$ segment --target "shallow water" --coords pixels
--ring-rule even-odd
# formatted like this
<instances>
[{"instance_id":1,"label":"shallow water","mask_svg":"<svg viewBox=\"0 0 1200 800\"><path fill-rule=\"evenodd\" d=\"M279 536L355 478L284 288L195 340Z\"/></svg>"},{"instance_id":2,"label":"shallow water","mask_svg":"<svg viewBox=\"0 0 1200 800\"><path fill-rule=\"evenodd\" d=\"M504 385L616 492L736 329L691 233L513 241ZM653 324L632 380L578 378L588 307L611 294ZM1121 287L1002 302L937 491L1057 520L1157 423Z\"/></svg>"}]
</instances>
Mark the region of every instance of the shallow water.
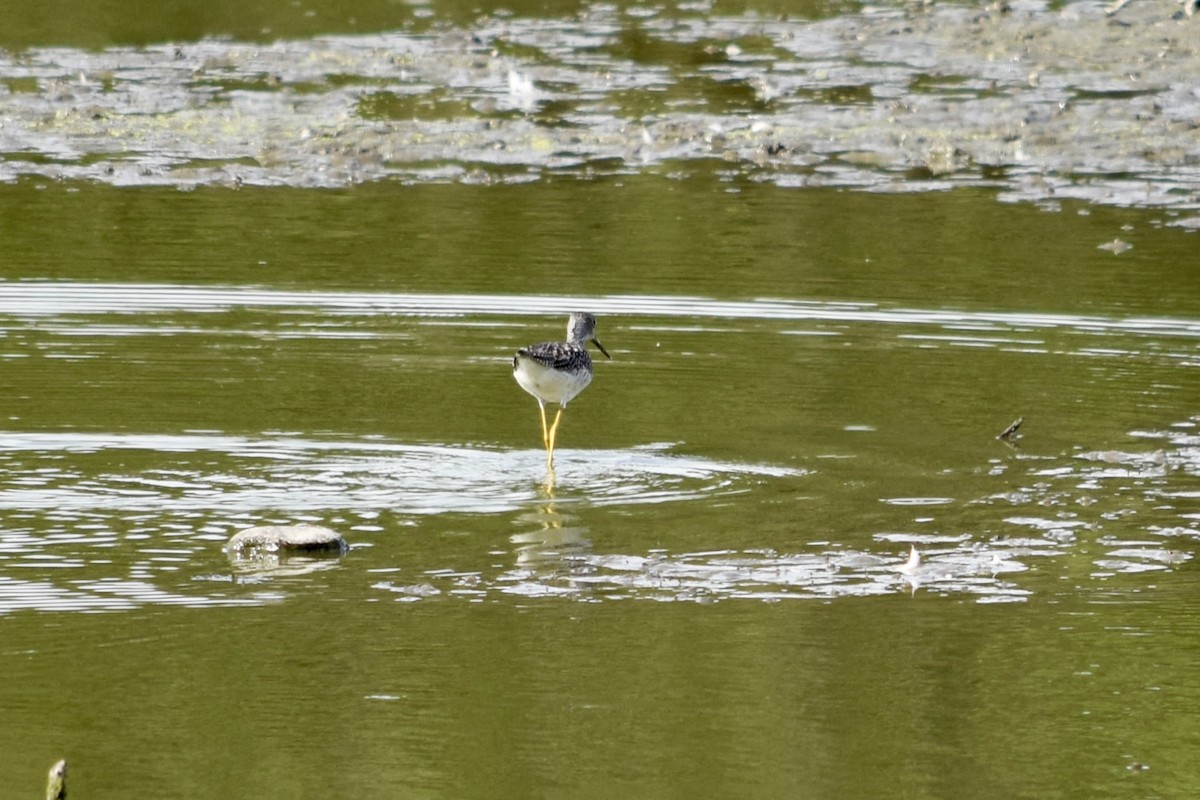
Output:
<instances>
[{"instance_id":1,"label":"shallow water","mask_svg":"<svg viewBox=\"0 0 1200 800\"><path fill-rule=\"evenodd\" d=\"M1182 797L1194 792L1196 555L1200 543L1200 288L1188 189L1159 195L1170 169L1144 174L1157 188L1130 202L1116 173L1077 182L1095 203L1015 200L1014 183L967 171L933 193L877 168L863 182L766 180L755 168L678 153L665 172L660 163L555 172L535 165L533 181L385 180L339 189L243 185L240 190L183 177L166 153L165 186L120 186L88 157L41 163L26 153L0 189L0 785L5 796L34 796L50 763L66 756L73 797ZM567 311L586 307L612 357L564 416L555 471L548 473L535 403L510 378L516 346L560 336ZM592 9L624 25L621 45L670 64L723 26L745 25L686 8L671 28L651 8ZM260 523L322 523L341 532L351 545L345 557L230 560L222 545L234 532ZM728 97L680 66L671 102L692 86L717 115L739 117ZM410 33L468 26L451 6L413 6ZM52 56L87 60L130 57L130 51L83 52L90 43L43 34ZM871 12L821 8L831 27L864 25ZM547 71L589 53L586 41L548 55ZM628 41L630 20L650 19L654 42ZM535 9L519 12L509 29L533 36ZM305 89L320 98L344 97L332 83ZM717 75L757 62L715 64ZM995 438L1019 417L1017 438ZM901 35L897 63L914 56Z\"/></svg>"},{"instance_id":2,"label":"shallow water","mask_svg":"<svg viewBox=\"0 0 1200 800\"><path fill-rule=\"evenodd\" d=\"M254 523L316 521L362 534L361 548L373 547L394 526L421 526L444 515L507 519L516 528L505 548L516 560L467 571L429 562L415 583L384 582L374 586L407 598L515 594L684 599L826 597L928 588L994 601L1028 599L1020 574L1094 550L1092 577L1168 571L1190 559L1196 517L1186 502L1199 471L1195 416L1188 416L1200 321L1188 318L886 308L871 303L610 296L580 298L273 290L245 287L40 282L7 284L0 305L9 320L4 352L14 384L42 388L13 403L11 421L35 429L0 433L0 455L9 478L0 506L24 523L9 530L8 558L38 579L9 585L13 607L71 606L44 582L64 568L80 608L146 602L246 602L258 596L257 580L244 598L210 572L213 544ZM528 443L537 422L530 403L507 383L508 341L521 341L514 308L539 316L574 301L601 314L616 360L599 364L591 403L570 414L554 474ZM670 520L675 504L705 508L710 530L670 529L634 552L596 552L582 515L623 513ZM50 431L46 395L88 405L79 422ZM1025 380L1040 397L996 399L996 383ZM1011 442L995 441L1010 412L1030 417ZM749 529L721 532L717 519L752 517ZM904 549L918 544L921 565L904 567ZM1122 416L1158 425L1110 430ZM1178 407L1148 420L1145 403ZM134 561L112 559L113 550L139 554ZM160 576L171 584L164 592L147 585ZM167 433L172 418L191 427Z\"/></svg>"},{"instance_id":3,"label":"shallow water","mask_svg":"<svg viewBox=\"0 0 1200 800\"><path fill-rule=\"evenodd\" d=\"M0 626L5 674L2 782L31 794L48 764L66 754L80 795L123 798L132 789L170 797L341 795L359 792L455 796L751 794L964 796L1169 793L1191 786L1192 620L1200 464L1197 408L1200 324L1189 234L1157 224L1156 212L1086 208L1053 214L976 195L872 196L653 178L499 188L452 186L363 188L350 193L126 191L85 185L0 187L10 223L0 319L6 417L0 436ZM565 416L554 476L545 471L535 405L508 376L514 347L558 335L568 308L593 309L612 357ZM230 562L221 545L244 526L294 521L331 525L351 542L345 558ZM1096 247L1120 234L1136 246L1120 255ZM1018 416L1020 439L994 438Z\"/></svg>"}]
</instances>

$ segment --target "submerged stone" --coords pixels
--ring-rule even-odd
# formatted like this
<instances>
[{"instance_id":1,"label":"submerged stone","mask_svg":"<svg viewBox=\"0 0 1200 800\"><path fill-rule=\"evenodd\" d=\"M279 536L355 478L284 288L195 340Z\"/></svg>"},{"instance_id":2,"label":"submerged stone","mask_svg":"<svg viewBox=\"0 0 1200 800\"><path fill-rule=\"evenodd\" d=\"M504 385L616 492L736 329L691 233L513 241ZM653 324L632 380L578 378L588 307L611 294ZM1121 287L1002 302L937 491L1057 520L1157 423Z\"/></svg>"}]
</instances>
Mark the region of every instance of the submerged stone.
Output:
<instances>
[{"instance_id":1,"label":"submerged stone","mask_svg":"<svg viewBox=\"0 0 1200 800\"><path fill-rule=\"evenodd\" d=\"M321 526L305 524L293 525L275 525L250 527L234 535L225 546L225 551L231 555L249 555L259 553L274 555L300 553L308 555L319 554L341 555L349 549L345 539L334 530Z\"/></svg>"}]
</instances>

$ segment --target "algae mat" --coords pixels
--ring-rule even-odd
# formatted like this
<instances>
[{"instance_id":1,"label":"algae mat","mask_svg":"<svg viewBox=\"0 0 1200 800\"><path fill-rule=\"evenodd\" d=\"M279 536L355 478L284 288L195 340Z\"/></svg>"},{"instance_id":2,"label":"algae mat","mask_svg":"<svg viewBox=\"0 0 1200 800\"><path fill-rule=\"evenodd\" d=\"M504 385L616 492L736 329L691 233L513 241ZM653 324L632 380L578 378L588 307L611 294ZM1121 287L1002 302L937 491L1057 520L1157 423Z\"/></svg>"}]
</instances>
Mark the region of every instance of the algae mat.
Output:
<instances>
[{"instance_id":1,"label":"algae mat","mask_svg":"<svg viewBox=\"0 0 1200 800\"><path fill-rule=\"evenodd\" d=\"M1200 50L1195 21L1167 4L1137 2L1110 16L1099 3L1020 3L978 8L944 5L866 7L831 19L800 19L743 12L724 17L710 2L663 7L593 4L567 17L480 16L473 24L432 24L416 29L259 43L209 39L92 51L60 46L0 53L0 181L25 176L188 188L204 184L335 187L376 180L490 183L647 172L685 174L698 164L785 186L833 186L875 191L927 191L965 185L995 187L1000 197L1052 204L1071 198L1106 204L1163 207L1172 225L1200 226L1200 93L1194 81Z\"/></svg>"}]
</instances>

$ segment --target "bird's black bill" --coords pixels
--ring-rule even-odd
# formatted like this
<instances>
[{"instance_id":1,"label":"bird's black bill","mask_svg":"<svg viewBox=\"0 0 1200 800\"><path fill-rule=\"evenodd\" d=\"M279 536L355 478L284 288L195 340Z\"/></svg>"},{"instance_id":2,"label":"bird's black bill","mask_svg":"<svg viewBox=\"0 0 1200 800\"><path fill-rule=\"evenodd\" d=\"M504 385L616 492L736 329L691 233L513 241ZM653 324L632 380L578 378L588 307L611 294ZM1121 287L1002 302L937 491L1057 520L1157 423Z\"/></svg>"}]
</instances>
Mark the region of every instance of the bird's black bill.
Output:
<instances>
[{"instance_id":1,"label":"bird's black bill","mask_svg":"<svg viewBox=\"0 0 1200 800\"><path fill-rule=\"evenodd\" d=\"M595 344L606 357L611 360L611 356L609 354L605 349L598 339L593 337L590 341Z\"/></svg>"}]
</instances>

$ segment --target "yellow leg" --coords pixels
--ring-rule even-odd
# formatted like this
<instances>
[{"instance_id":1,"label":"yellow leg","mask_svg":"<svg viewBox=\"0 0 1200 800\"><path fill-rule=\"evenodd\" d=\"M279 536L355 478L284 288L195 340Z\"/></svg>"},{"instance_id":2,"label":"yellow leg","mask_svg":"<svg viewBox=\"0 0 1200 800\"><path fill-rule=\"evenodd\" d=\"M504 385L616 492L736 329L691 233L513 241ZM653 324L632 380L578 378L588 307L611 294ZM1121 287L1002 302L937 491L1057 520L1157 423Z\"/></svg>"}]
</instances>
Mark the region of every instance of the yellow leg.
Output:
<instances>
[{"instance_id":1,"label":"yellow leg","mask_svg":"<svg viewBox=\"0 0 1200 800\"><path fill-rule=\"evenodd\" d=\"M548 449L550 448L547 426L544 403L539 400L539 408L541 417L541 421L543 440L543 445Z\"/></svg>"},{"instance_id":2,"label":"yellow leg","mask_svg":"<svg viewBox=\"0 0 1200 800\"><path fill-rule=\"evenodd\" d=\"M547 446L547 451L548 465L552 470L553 464L553 453L556 441L556 434L563 411L560 405L553 424L549 431Z\"/></svg>"}]
</instances>

